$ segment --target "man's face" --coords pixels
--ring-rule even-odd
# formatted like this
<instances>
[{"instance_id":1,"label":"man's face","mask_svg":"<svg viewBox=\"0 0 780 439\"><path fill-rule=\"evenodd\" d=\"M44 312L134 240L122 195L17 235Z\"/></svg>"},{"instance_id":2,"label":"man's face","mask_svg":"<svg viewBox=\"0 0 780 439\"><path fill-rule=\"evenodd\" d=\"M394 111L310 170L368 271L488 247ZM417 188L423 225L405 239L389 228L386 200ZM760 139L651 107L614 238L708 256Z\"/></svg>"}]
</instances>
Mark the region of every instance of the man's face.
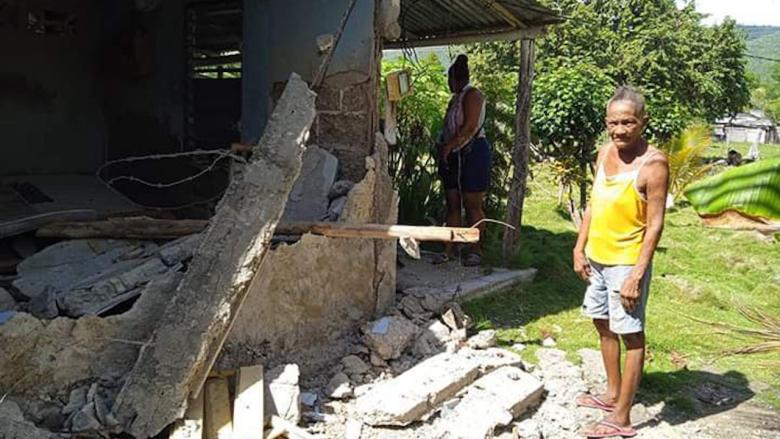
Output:
<instances>
[{"instance_id":1,"label":"man's face","mask_svg":"<svg viewBox=\"0 0 780 439\"><path fill-rule=\"evenodd\" d=\"M606 123L609 136L615 146L619 149L629 148L635 145L640 141L646 122L646 118L642 115L637 115L636 107L634 103L629 101L615 101L608 107L607 112Z\"/></svg>"}]
</instances>

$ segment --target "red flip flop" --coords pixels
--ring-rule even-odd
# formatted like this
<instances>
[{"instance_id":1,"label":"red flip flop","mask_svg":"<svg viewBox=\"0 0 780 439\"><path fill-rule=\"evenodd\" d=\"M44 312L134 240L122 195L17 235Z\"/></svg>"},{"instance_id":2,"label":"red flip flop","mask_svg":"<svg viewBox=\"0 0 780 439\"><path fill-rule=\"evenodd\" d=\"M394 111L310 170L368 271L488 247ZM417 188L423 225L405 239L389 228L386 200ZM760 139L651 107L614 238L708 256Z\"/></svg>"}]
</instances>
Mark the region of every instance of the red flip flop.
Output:
<instances>
[{"instance_id":1,"label":"red flip flop","mask_svg":"<svg viewBox=\"0 0 780 439\"><path fill-rule=\"evenodd\" d=\"M584 407L593 408L605 411L606 412L610 412L614 411L615 407L613 404L609 404L605 402L596 396L589 394L583 394L578 396L575 401L577 405Z\"/></svg>"},{"instance_id":2,"label":"red flip flop","mask_svg":"<svg viewBox=\"0 0 780 439\"><path fill-rule=\"evenodd\" d=\"M637 431L632 427L622 427L610 421L602 420L595 425L600 426L609 427L610 429L603 433L584 432L584 435L588 438L607 438L616 437L631 438L637 436Z\"/></svg>"}]
</instances>

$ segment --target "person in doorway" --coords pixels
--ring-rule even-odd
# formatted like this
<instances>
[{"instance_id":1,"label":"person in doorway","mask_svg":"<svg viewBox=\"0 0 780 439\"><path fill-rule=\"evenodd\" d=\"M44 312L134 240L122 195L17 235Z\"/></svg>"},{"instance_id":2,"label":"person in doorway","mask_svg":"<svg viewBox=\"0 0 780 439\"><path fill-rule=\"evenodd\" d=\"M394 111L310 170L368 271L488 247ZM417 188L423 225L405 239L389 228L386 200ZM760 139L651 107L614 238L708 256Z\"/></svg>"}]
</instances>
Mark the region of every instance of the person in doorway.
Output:
<instances>
[{"instance_id":1,"label":"person in doorway","mask_svg":"<svg viewBox=\"0 0 780 439\"><path fill-rule=\"evenodd\" d=\"M619 87L607 105L606 123L610 141L599 150L590 204L585 212L573 254L574 271L584 280L589 282L582 308L584 315L591 318L599 335L602 355L607 377L607 392L600 395L582 394L577 399L577 405L601 409L609 414L601 421L587 427L584 432L587 437L634 437L637 433L631 424L630 412L642 373L645 353L645 313L651 276L652 261L663 230L669 175L668 161L664 154L647 142L642 134L648 122L643 95L631 87ZM625 364L621 374L621 340L626 349Z\"/></svg>"},{"instance_id":2,"label":"person in doorway","mask_svg":"<svg viewBox=\"0 0 780 439\"><path fill-rule=\"evenodd\" d=\"M447 226L454 227L463 227L462 208L466 210L466 224L470 226L477 225L482 237L484 233L484 201L490 183L491 149L484 132L485 112L485 98L479 90L471 85L468 58L464 55L459 55L448 71L448 84L453 95L448 106L444 122L444 127L438 147L439 161L439 174L446 192ZM481 264L481 247L478 243L471 246L463 261L464 266L477 266ZM437 255L433 263L443 263L455 258L455 248L453 243L447 243L443 254Z\"/></svg>"}]
</instances>

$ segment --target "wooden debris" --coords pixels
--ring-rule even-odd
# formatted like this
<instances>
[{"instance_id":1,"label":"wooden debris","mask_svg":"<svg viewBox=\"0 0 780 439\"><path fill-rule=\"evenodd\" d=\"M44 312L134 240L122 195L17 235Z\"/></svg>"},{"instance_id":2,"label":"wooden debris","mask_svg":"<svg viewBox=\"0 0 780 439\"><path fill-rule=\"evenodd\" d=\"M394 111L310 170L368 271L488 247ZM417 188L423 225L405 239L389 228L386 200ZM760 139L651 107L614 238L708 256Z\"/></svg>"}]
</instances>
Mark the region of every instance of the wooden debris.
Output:
<instances>
[{"instance_id":1,"label":"wooden debris","mask_svg":"<svg viewBox=\"0 0 780 439\"><path fill-rule=\"evenodd\" d=\"M113 405L115 416L125 432L137 437L153 437L182 415L182 407L199 393L249 290L250 285L270 246L270 241L300 169L304 144L315 115L315 96L299 76L293 74L268 124L264 134L240 178L233 179L203 235L203 241L147 345L140 351L138 360L129 374Z\"/></svg>"},{"instance_id":2,"label":"wooden debris","mask_svg":"<svg viewBox=\"0 0 780 439\"><path fill-rule=\"evenodd\" d=\"M236 388L236 396L234 402L233 429L234 439L262 439L264 426L264 397L263 366L244 367L239 370Z\"/></svg>"},{"instance_id":3,"label":"wooden debris","mask_svg":"<svg viewBox=\"0 0 780 439\"><path fill-rule=\"evenodd\" d=\"M95 238L134 239L167 239L201 232L209 225L207 220L165 220L140 217L91 222L77 222L52 224L41 229L37 233L39 237L80 239ZM459 242L466 243L478 242L480 233L476 228L435 227L377 224L353 224L334 222L286 222L277 224L275 233L282 235L301 235L307 233L337 238L412 239L419 241Z\"/></svg>"},{"instance_id":4,"label":"wooden debris","mask_svg":"<svg viewBox=\"0 0 780 439\"><path fill-rule=\"evenodd\" d=\"M219 378L209 378L206 382L204 390L205 400L204 408L205 426L205 432L204 439L232 439L233 429L228 383L227 379Z\"/></svg>"}]
</instances>

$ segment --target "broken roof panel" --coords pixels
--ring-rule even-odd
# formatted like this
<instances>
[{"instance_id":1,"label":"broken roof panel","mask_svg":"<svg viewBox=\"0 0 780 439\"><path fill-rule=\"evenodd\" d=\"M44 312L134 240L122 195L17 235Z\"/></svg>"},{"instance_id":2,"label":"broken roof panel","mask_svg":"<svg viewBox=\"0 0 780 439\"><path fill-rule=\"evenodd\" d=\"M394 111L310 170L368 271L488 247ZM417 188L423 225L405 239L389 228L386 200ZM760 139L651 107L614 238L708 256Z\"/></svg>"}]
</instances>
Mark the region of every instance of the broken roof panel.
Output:
<instances>
[{"instance_id":1,"label":"broken roof panel","mask_svg":"<svg viewBox=\"0 0 780 439\"><path fill-rule=\"evenodd\" d=\"M540 32L544 26L560 23L564 20L557 12L543 6L535 0L401 0L401 12L398 21L402 31L401 38L386 43L385 48L401 48L413 46L429 46L484 41L518 39L525 35L532 36Z\"/></svg>"}]
</instances>

